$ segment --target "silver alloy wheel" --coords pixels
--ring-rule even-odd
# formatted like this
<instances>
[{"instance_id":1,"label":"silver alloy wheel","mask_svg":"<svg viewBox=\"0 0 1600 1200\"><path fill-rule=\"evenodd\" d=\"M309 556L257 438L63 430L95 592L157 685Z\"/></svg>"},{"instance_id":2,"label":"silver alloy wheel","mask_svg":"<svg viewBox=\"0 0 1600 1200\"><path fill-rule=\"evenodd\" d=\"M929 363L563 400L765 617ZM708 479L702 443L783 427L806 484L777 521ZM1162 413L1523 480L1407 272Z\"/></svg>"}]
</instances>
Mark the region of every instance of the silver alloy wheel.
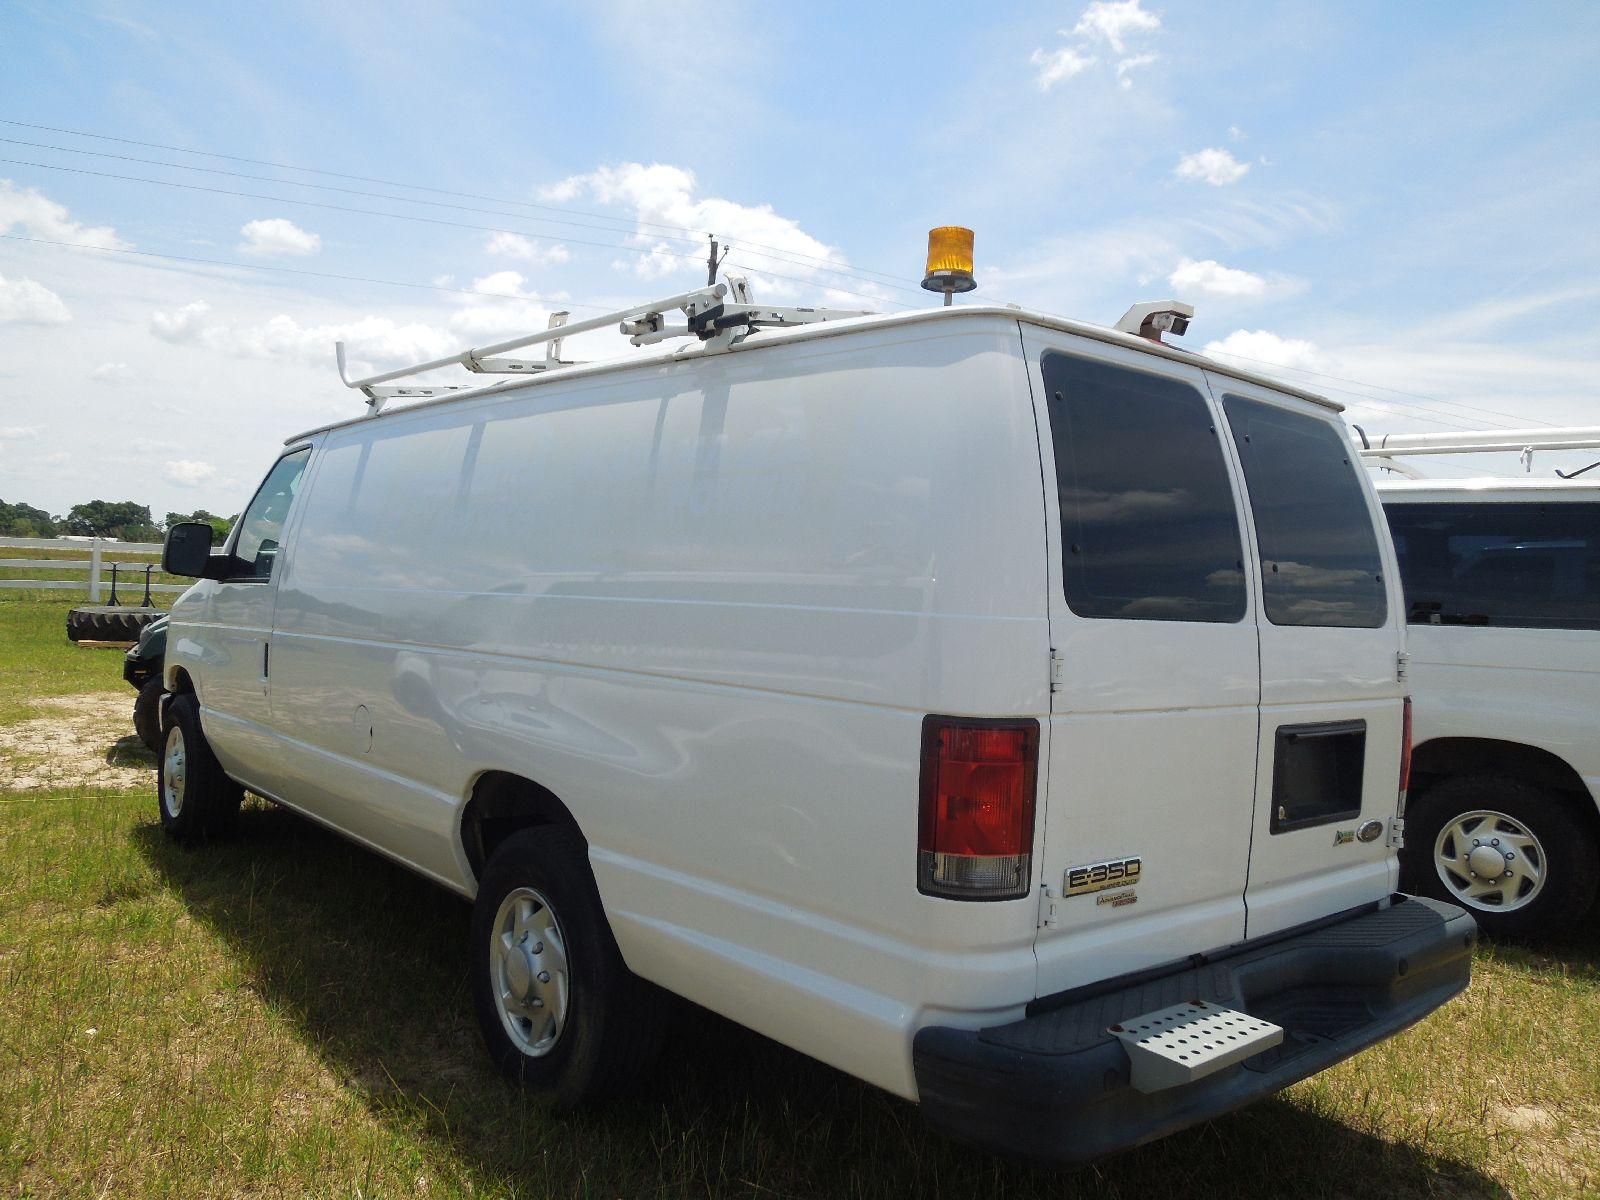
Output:
<instances>
[{"instance_id":1,"label":"silver alloy wheel","mask_svg":"<svg viewBox=\"0 0 1600 1200\"><path fill-rule=\"evenodd\" d=\"M186 770L186 748L181 728L175 722L169 729L164 749L164 759L161 788L161 802L169 818L177 819L181 813L185 798Z\"/></svg>"},{"instance_id":2,"label":"silver alloy wheel","mask_svg":"<svg viewBox=\"0 0 1600 1200\"><path fill-rule=\"evenodd\" d=\"M542 1057L554 1048L566 1024L570 994L569 971L564 937L548 899L536 889L520 886L509 893L501 903L491 928L490 967L497 1009L508 1036L524 1055Z\"/></svg>"},{"instance_id":3,"label":"silver alloy wheel","mask_svg":"<svg viewBox=\"0 0 1600 1200\"><path fill-rule=\"evenodd\" d=\"M1538 838L1521 823L1503 813L1491 810L1473 810L1448 821L1435 840L1434 859L1439 877L1458 901L1473 909L1488 912L1511 912L1525 907L1537 897L1545 884L1546 857Z\"/></svg>"}]
</instances>

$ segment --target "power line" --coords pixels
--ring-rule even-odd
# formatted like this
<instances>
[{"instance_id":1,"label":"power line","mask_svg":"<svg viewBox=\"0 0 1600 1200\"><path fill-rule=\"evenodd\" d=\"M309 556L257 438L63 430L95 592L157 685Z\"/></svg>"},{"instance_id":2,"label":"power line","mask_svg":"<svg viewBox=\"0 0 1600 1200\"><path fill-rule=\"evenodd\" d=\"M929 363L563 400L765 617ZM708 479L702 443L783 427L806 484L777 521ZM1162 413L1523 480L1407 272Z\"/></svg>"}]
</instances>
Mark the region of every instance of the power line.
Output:
<instances>
[{"instance_id":1,"label":"power line","mask_svg":"<svg viewBox=\"0 0 1600 1200\"><path fill-rule=\"evenodd\" d=\"M545 217L532 217L486 208L303 181L278 179L274 177L200 166L173 163L136 156L62 146L14 138L0 137L2 143L208 174L280 185L313 188L318 190L493 216L594 230L622 235L634 233L631 229ZM877 286L885 286L909 293L916 289L902 284L883 284L847 266L821 266L779 253L761 255L808 270L841 276ZM656 238L691 244L697 243L695 238L666 234L652 234ZM626 226L626 218L600 218L618 222ZM632 247L641 253L648 248ZM530 232L526 236L541 236Z\"/></svg>"},{"instance_id":2,"label":"power line","mask_svg":"<svg viewBox=\"0 0 1600 1200\"><path fill-rule=\"evenodd\" d=\"M633 221L638 225L690 235L696 240L711 236L709 231L637 218L620 218L596 212L429 186L314 168L210 151L206 151L73 129L0 118L0 123L21 127L167 151L348 180L513 206L619 222ZM779 254L791 254L819 266L828 266L829 260L765 243L743 241L742 245ZM887 282L906 283L906 276L855 266L851 273L878 277ZM281 182L299 186L321 186L285 180ZM204 169L184 167L180 164L163 163L178 169ZM68 151L82 153L94 153L89 151Z\"/></svg>"},{"instance_id":3,"label":"power line","mask_svg":"<svg viewBox=\"0 0 1600 1200\"><path fill-rule=\"evenodd\" d=\"M28 243L157 259L182 263L305 276L334 280L457 294L481 298L534 301L556 307L567 305L611 312L617 305L488 292L446 286L349 275L298 268L246 263L144 251L126 247L112 247L37 238L14 234L0 234L0 238Z\"/></svg>"},{"instance_id":4,"label":"power line","mask_svg":"<svg viewBox=\"0 0 1600 1200\"><path fill-rule=\"evenodd\" d=\"M372 216L483 232L513 234L548 241L558 241L648 256L662 254L698 263L701 256L662 247L646 248L570 238L557 238L553 235L455 221L417 214L395 213L305 199L299 199L93 170L83 168L0 157L0 162L95 177L145 183L170 188L305 206L325 210ZM768 277L811 286L830 286L817 281L761 269ZM883 303L882 297L833 286L833 290L877 303Z\"/></svg>"},{"instance_id":5,"label":"power line","mask_svg":"<svg viewBox=\"0 0 1600 1200\"><path fill-rule=\"evenodd\" d=\"M1216 351L1214 354L1272 367L1281 371L1289 371L1338 382L1346 383L1443 405L1503 417L1526 424L1554 427L1551 423L1536 420L1513 413L1471 405L1424 394L1412 393L1365 381L1337 376L1302 367L1289 366L1230 352ZM1352 395L1361 395L1348 389L1329 389L1343 391ZM1381 395L1368 398L1382 399Z\"/></svg>"}]
</instances>

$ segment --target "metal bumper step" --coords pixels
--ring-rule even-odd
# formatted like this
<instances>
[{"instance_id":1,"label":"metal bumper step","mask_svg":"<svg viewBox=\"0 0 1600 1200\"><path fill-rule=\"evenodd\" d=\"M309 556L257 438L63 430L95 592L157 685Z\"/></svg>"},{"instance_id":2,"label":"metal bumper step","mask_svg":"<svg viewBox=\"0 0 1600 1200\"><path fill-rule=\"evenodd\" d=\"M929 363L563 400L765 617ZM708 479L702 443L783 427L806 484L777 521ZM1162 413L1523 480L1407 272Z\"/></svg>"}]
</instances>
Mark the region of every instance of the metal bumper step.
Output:
<instances>
[{"instance_id":1,"label":"metal bumper step","mask_svg":"<svg viewBox=\"0 0 1600 1200\"><path fill-rule=\"evenodd\" d=\"M1129 1059L1131 1085L1146 1094L1190 1083L1280 1044L1285 1036L1282 1027L1235 1009L1196 1000L1151 1012L1110 1026L1108 1031L1120 1041Z\"/></svg>"}]
</instances>

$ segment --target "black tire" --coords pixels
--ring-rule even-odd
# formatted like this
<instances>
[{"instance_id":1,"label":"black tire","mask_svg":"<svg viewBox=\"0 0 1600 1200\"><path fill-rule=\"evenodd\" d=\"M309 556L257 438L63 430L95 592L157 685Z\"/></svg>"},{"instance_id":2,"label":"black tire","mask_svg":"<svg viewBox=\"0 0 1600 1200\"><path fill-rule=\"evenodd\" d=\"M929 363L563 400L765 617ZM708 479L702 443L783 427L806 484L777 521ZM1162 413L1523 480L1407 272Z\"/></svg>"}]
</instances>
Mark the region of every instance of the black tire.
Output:
<instances>
[{"instance_id":1,"label":"black tire","mask_svg":"<svg viewBox=\"0 0 1600 1200\"><path fill-rule=\"evenodd\" d=\"M74 641L136 642L144 626L163 615L162 610L119 605L115 606L83 606L69 610L66 623L68 639Z\"/></svg>"},{"instance_id":2,"label":"black tire","mask_svg":"<svg viewBox=\"0 0 1600 1200\"><path fill-rule=\"evenodd\" d=\"M133 722L136 732L144 744L153 752L159 753L163 743L160 714L160 704L164 691L162 678L156 677L145 682L138 691L133 710Z\"/></svg>"},{"instance_id":3,"label":"black tire","mask_svg":"<svg viewBox=\"0 0 1600 1200\"><path fill-rule=\"evenodd\" d=\"M570 826L541 826L512 835L495 851L482 875L471 921L474 1008L486 1046L497 1068L536 1100L560 1111L599 1101L638 1081L659 1053L667 996L627 970L608 925L589 865L586 840ZM533 1021L502 1013L496 998L507 978L492 952L500 933L497 922L502 905L519 889L531 889L546 901L557 929L566 966L564 981L558 969L550 986L559 989L565 981L565 1013L552 1043L537 1056L528 1052L511 1036L506 1024L515 1020L534 1037ZM528 948L527 970L556 963L554 957L530 952L545 945L532 934L517 943Z\"/></svg>"},{"instance_id":4,"label":"black tire","mask_svg":"<svg viewBox=\"0 0 1600 1200\"><path fill-rule=\"evenodd\" d=\"M163 832L178 842L196 842L229 831L236 822L243 796L242 787L226 775L202 733L198 700L192 692L175 696L168 708L168 721L158 757L158 806ZM182 752L182 772L174 771L174 749Z\"/></svg>"},{"instance_id":5,"label":"black tire","mask_svg":"<svg viewBox=\"0 0 1600 1200\"><path fill-rule=\"evenodd\" d=\"M1465 906L1487 933L1498 936L1536 936L1569 932L1595 899L1600 870L1600 848L1569 799L1506 775L1483 773L1446 778L1408 805L1406 817L1406 846L1402 854L1402 880L1405 890ZM1481 810L1504 814L1534 836L1543 852L1542 885L1530 901L1508 912L1468 902L1446 883L1434 858L1441 831L1466 814Z\"/></svg>"}]
</instances>

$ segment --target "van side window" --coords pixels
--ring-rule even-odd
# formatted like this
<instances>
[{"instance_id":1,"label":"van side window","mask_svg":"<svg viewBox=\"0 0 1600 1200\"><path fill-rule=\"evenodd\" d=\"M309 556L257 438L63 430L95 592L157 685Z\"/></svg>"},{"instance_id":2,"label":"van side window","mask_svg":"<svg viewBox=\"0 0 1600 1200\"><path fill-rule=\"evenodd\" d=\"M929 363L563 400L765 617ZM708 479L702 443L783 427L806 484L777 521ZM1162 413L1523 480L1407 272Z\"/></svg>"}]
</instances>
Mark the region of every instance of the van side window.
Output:
<instances>
[{"instance_id":1,"label":"van side window","mask_svg":"<svg viewBox=\"0 0 1600 1200\"><path fill-rule=\"evenodd\" d=\"M1262 563L1264 612L1273 625L1378 628L1387 621L1387 602L1378 541L1352 452L1340 432L1325 420L1230 393L1222 401L1244 469Z\"/></svg>"},{"instance_id":2,"label":"van side window","mask_svg":"<svg viewBox=\"0 0 1600 1200\"><path fill-rule=\"evenodd\" d=\"M1066 600L1073 613L1083 617L1225 623L1242 621L1247 607L1239 524L1224 456L1207 402L1195 387L1167 377L1052 351L1041 356L1057 471Z\"/></svg>"},{"instance_id":3,"label":"van side window","mask_svg":"<svg viewBox=\"0 0 1600 1200\"><path fill-rule=\"evenodd\" d=\"M232 578L262 580L270 578L282 534L282 529L310 454L310 447L303 447L280 458L270 471L241 519L239 533L232 552L235 566Z\"/></svg>"},{"instance_id":4,"label":"van side window","mask_svg":"<svg viewBox=\"0 0 1600 1200\"><path fill-rule=\"evenodd\" d=\"M1386 511L1396 543L1411 623L1534 628L1600 629L1600 504L1515 502L1447 504L1419 503L1388 505Z\"/></svg>"}]
</instances>

